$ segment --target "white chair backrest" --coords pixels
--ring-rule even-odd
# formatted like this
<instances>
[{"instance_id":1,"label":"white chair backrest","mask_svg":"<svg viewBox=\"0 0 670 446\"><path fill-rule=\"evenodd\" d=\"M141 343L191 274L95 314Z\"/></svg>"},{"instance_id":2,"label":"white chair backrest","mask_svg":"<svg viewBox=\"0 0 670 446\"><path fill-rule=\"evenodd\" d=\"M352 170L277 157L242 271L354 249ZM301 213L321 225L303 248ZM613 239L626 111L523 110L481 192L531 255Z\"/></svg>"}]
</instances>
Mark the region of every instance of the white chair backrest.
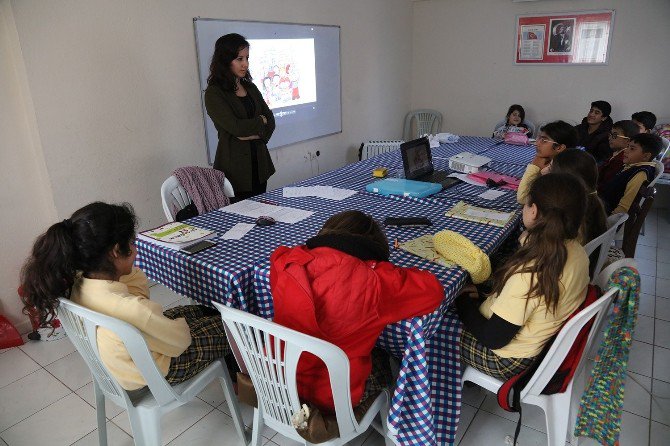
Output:
<instances>
[{"instance_id":1,"label":"white chair backrest","mask_svg":"<svg viewBox=\"0 0 670 446\"><path fill-rule=\"evenodd\" d=\"M181 396L177 394L165 379L152 357L146 342L140 331L132 325L118 319L93 311L64 298L59 298L58 317L70 339L82 356L105 395L122 407L132 404L128 398L127 394L116 380L109 372L100 358L97 343L97 327L103 327L113 332L122 340L134 363L146 381L152 394L159 405L164 405L174 400L181 400Z\"/></svg>"},{"instance_id":2,"label":"white chair backrest","mask_svg":"<svg viewBox=\"0 0 670 446\"><path fill-rule=\"evenodd\" d=\"M662 175L663 175L665 167L663 163L662 162L658 160L654 160L655 167L656 171L654 179L648 184L648 187L654 187L657 182ZM640 206L642 203L641 201Z\"/></svg>"},{"instance_id":3,"label":"white chair backrest","mask_svg":"<svg viewBox=\"0 0 670 446\"><path fill-rule=\"evenodd\" d=\"M659 154L656 159L660 161L662 161L667 155L668 157L668 152L670 149L670 140L664 137L661 137L661 138L663 142L663 146Z\"/></svg>"},{"instance_id":4,"label":"white chair backrest","mask_svg":"<svg viewBox=\"0 0 670 446\"><path fill-rule=\"evenodd\" d=\"M172 175L163 182L161 189L161 196L163 209L167 220L170 222L175 221L175 217L178 211L184 208L192 202L186 191L179 182L176 176ZM235 197L232 185L226 177L224 183L224 194L228 197Z\"/></svg>"},{"instance_id":5,"label":"white chair backrest","mask_svg":"<svg viewBox=\"0 0 670 446\"><path fill-rule=\"evenodd\" d=\"M403 136L404 140L412 140L420 137L425 134L436 134L440 132L442 121L442 114L436 110L426 109L420 109L418 110L411 111L407 114L404 125ZM416 120L416 131L412 133L412 120Z\"/></svg>"},{"instance_id":6,"label":"white chair backrest","mask_svg":"<svg viewBox=\"0 0 670 446\"><path fill-rule=\"evenodd\" d=\"M213 302L221 314L233 350L239 352L250 376L257 394L259 405L269 426L282 433L282 430L295 433L295 429L291 426L291 417L301 409L296 384L296 373L299 357L304 352L308 352L320 358L325 364L329 372L336 416L341 437L345 437L356 430L358 424L355 420L351 402L349 382L349 362L345 353L338 347L330 343L282 326L260 317Z\"/></svg>"},{"instance_id":7,"label":"white chair backrest","mask_svg":"<svg viewBox=\"0 0 670 446\"><path fill-rule=\"evenodd\" d=\"M606 289L610 278L619 268L628 267L636 270L638 269L637 264L633 258L624 258L612 263L603 269L595 278L594 285L598 286L602 290Z\"/></svg>"},{"instance_id":8,"label":"white chair backrest","mask_svg":"<svg viewBox=\"0 0 670 446\"><path fill-rule=\"evenodd\" d=\"M597 261L595 267L593 270L594 278L600 273L608 254L609 248L614 240L617 232L624 224L628 218L628 214L624 213L616 214L608 217L608 229L603 234L587 243L584 247L586 254L590 256L596 249L600 248ZM610 219L612 219L611 225L610 223Z\"/></svg>"},{"instance_id":9,"label":"white chair backrest","mask_svg":"<svg viewBox=\"0 0 670 446\"><path fill-rule=\"evenodd\" d=\"M363 144L360 155L360 160L364 160L370 158L379 154L396 150L399 150L400 146L404 141L400 140L390 140L388 141L370 141Z\"/></svg>"},{"instance_id":10,"label":"white chair backrest","mask_svg":"<svg viewBox=\"0 0 670 446\"><path fill-rule=\"evenodd\" d=\"M595 336L599 329L607 309L618 289L612 288L593 303L574 316L562 327L552 345L528 383L521 392L520 397L522 401L528 395L534 395L539 396L552 378L567 355L580 331L592 318L594 319L583 352L588 352ZM587 354L582 354L574 376L579 374Z\"/></svg>"}]
</instances>

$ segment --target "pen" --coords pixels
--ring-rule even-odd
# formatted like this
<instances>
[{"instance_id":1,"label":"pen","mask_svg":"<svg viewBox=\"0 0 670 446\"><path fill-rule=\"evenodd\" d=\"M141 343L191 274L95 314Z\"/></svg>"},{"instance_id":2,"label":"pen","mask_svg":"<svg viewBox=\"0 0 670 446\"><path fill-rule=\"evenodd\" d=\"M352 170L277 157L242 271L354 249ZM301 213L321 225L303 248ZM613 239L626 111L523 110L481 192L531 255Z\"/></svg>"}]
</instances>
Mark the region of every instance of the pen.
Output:
<instances>
[{"instance_id":1,"label":"pen","mask_svg":"<svg viewBox=\"0 0 670 446\"><path fill-rule=\"evenodd\" d=\"M394 243L394 249L398 249L399 247L399 242L398 238L395 238Z\"/></svg>"},{"instance_id":2,"label":"pen","mask_svg":"<svg viewBox=\"0 0 670 446\"><path fill-rule=\"evenodd\" d=\"M261 203L272 205L277 205L276 203L268 200L262 199L257 200Z\"/></svg>"}]
</instances>

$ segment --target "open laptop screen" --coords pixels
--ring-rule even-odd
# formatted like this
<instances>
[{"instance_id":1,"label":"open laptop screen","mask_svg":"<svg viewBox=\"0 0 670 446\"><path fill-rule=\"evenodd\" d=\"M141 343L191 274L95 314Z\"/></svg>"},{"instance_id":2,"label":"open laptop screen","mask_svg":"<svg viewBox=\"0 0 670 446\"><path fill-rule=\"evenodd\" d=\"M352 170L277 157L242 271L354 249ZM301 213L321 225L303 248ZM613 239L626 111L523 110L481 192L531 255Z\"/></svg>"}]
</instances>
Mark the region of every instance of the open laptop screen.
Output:
<instances>
[{"instance_id":1,"label":"open laptop screen","mask_svg":"<svg viewBox=\"0 0 670 446\"><path fill-rule=\"evenodd\" d=\"M406 179L414 179L432 173L434 169L433 167L431 153L428 139L424 137L401 144L400 148L403 161L403 165Z\"/></svg>"}]
</instances>

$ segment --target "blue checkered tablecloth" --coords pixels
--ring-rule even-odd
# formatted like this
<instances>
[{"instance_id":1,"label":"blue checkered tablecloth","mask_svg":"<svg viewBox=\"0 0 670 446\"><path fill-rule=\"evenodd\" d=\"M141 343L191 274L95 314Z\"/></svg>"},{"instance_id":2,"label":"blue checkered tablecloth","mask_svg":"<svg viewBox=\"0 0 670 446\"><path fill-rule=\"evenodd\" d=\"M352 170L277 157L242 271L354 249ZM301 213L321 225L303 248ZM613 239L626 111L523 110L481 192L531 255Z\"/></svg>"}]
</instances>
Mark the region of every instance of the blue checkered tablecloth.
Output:
<instances>
[{"instance_id":1,"label":"blue checkered tablecloth","mask_svg":"<svg viewBox=\"0 0 670 446\"><path fill-rule=\"evenodd\" d=\"M360 208L380 221L389 216L426 216L434 223L431 227L385 227L388 239L403 241L444 229L450 229L465 235L486 253L492 253L516 227L519 215L503 229L447 217L443 214L460 200L487 207L510 211L519 209L512 190L493 203L476 196L487 189L462 183L428 198L387 197L365 192L365 185L372 181L371 170L381 165L403 172L399 151L387 153L298 182L295 186L328 185L352 189L360 192L344 200L336 201L310 197L284 198L281 189L271 191L253 199L316 212L311 217L294 224L278 223L272 226L255 227L240 240L224 240L218 237L216 246L191 256L139 240L136 264L153 280L164 284L176 292L206 304L217 301L269 318L274 315L269 284L269 255L279 245L292 246L302 244L316 233L328 217L344 210ZM392 250L390 262L406 267L416 267L431 271L445 287L445 298L439 308L431 314L403 321L387 326L377 344L402 360L388 421L400 445L440 445L453 443L460 412L460 358L459 354L460 322L450 306L468 276L460 267L445 268L401 250ZM493 145L497 142L489 138L461 137L458 143L442 145L432 151L437 169L448 170L446 158L462 151L485 154L493 148L497 157L505 148L519 150L518 146ZM237 223L252 223L253 219L217 210L191 219L189 223L215 231L221 235ZM501 156L492 163L492 170L515 176L519 167L523 170L534 154L528 149L524 163L510 162L509 156Z\"/></svg>"}]
</instances>

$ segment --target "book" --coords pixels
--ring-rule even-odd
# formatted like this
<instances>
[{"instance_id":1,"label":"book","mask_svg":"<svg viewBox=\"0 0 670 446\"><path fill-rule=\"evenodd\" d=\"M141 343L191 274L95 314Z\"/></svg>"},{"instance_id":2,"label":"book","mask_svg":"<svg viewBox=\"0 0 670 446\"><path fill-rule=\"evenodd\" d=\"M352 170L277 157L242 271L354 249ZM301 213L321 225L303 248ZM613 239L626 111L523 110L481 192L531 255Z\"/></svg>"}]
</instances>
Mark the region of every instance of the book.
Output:
<instances>
[{"instance_id":1,"label":"book","mask_svg":"<svg viewBox=\"0 0 670 446\"><path fill-rule=\"evenodd\" d=\"M138 238L145 241L176 250L181 250L197 243L216 237L217 233L213 231L196 227L185 223L177 222L171 222L150 230L139 232Z\"/></svg>"},{"instance_id":2,"label":"book","mask_svg":"<svg viewBox=\"0 0 670 446\"><path fill-rule=\"evenodd\" d=\"M503 212L471 205L461 201L453 206L449 211L445 213L446 216L479 223L501 227L504 227L514 216L517 212Z\"/></svg>"}]
</instances>

